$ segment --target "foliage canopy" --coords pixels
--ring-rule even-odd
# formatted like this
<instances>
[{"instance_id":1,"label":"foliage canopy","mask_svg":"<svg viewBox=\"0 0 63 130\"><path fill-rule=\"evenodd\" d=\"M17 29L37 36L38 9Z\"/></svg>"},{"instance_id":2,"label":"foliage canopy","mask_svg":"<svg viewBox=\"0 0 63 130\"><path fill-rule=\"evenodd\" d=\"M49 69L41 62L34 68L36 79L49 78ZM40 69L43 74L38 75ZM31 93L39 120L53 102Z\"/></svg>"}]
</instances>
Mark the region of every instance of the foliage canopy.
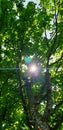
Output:
<instances>
[{"instance_id":1,"label":"foliage canopy","mask_svg":"<svg viewBox=\"0 0 63 130\"><path fill-rule=\"evenodd\" d=\"M63 128L63 0L40 0L40 4L37 6L33 1L29 2L25 7L24 0L0 0L0 129L3 130L57 130L62 130ZM28 69L32 63L33 63L37 64L40 73L36 76L28 73ZM25 62L25 58L27 58L28 56L28 59L26 59L28 63ZM31 58L33 60L30 60L30 56Z\"/></svg>"}]
</instances>

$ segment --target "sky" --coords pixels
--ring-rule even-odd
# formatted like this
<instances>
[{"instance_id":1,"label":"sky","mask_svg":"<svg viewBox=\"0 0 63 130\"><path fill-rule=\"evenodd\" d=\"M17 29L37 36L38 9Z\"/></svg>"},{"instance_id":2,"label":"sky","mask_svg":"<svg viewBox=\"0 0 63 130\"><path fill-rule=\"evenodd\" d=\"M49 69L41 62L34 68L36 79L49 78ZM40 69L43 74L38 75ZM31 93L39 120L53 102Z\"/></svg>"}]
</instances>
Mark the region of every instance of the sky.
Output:
<instances>
[{"instance_id":1,"label":"sky","mask_svg":"<svg viewBox=\"0 0 63 130\"><path fill-rule=\"evenodd\" d=\"M40 2L40 0L25 0L25 5L26 7L27 3L31 1L37 4L37 6Z\"/></svg>"}]
</instances>

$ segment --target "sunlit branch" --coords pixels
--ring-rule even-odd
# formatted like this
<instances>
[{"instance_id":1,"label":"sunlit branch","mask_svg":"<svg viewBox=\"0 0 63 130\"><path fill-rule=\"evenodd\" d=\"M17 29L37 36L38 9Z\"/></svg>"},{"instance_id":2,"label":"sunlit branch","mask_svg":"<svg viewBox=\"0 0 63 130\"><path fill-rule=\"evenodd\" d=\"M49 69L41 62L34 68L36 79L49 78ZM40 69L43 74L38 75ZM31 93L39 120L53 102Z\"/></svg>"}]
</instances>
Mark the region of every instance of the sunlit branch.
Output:
<instances>
[{"instance_id":1,"label":"sunlit branch","mask_svg":"<svg viewBox=\"0 0 63 130\"><path fill-rule=\"evenodd\" d=\"M56 1L54 0L55 13L55 36L53 42L53 44L52 44L48 53L48 57L50 57L52 53L54 53L56 49L58 46L57 39L58 27L58 14L56 10Z\"/></svg>"},{"instance_id":2,"label":"sunlit branch","mask_svg":"<svg viewBox=\"0 0 63 130\"><path fill-rule=\"evenodd\" d=\"M60 61L61 61L63 57L63 52L61 56L56 62L55 60L55 62L50 64L49 66L51 66L56 64Z\"/></svg>"},{"instance_id":3,"label":"sunlit branch","mask_svg":"<svg viewBox=\"0 0 63 130\"><path fill-rule=\"evenodd\" d=\"M45 32L46 44L49 49L49 44L47 40L47 38L46 27L44 27L45 31Z\"/></svg>"}]
</instances>

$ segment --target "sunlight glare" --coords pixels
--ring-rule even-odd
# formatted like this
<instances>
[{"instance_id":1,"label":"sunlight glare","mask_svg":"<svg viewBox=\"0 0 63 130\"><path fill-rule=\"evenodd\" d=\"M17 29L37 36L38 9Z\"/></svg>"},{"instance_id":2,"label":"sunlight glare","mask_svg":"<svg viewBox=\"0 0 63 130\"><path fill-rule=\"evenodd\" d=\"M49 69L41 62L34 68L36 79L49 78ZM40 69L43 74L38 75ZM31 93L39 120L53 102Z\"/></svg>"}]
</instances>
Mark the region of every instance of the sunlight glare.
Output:
<instances>
[{"instance_id":1,"label":"sunlight glare","mask_svg":"<svg viewBox=\"0 0 63 130\"><path fill-rule=\"evenodd\" d=\"M36 65L32 65L30 68L30 72L32 72L32 73L37 71L37 66Z\"/></svg>"}]
</instances>

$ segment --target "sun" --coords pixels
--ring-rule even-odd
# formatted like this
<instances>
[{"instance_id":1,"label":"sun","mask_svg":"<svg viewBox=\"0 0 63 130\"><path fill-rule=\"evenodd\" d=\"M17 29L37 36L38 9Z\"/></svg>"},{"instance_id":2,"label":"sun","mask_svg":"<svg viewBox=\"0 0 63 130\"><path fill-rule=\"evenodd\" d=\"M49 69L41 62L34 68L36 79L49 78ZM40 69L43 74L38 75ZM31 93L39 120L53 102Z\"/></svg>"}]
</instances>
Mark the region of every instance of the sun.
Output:
<instances>
[{"instance_id":1,"label":"sun","mask_svg":"<svg viewBox=\"0 0 63 130\"><path fill-rule=\"evenodd\" d=\"M36 65L32 65L30 68L31 73L32 72L36 72L37 68Z\"/></svg>"},{"instance_id":2,"label":"sun","mask_svg":"<svg viewBox=\"0 0 63 130\"><path fill-rule=\"evenodd\" d=\"M36 65L31 65L29 69L30 74L31 73L33 73L37 72L37 68L38 69Z\"/></svg>"}]
</instances>

